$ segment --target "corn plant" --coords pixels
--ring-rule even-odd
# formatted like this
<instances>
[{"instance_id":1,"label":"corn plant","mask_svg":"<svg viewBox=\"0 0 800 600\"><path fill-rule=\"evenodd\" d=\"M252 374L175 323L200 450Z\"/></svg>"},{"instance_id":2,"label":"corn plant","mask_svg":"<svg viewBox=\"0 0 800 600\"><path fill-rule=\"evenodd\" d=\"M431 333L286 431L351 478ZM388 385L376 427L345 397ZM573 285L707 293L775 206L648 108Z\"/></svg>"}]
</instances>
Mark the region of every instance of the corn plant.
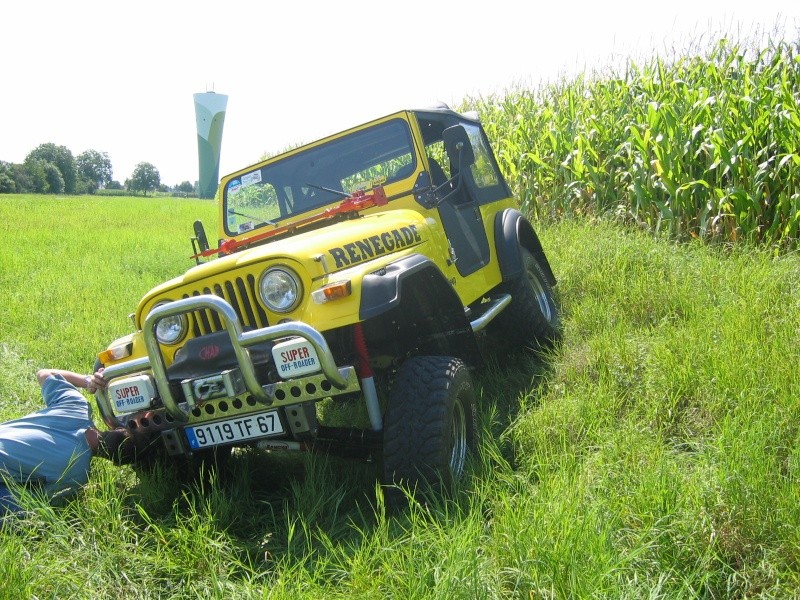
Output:
<instances>
[{"instance_id":1,"label":"corn plant","mask_svg":"<svg viewBox=\"0 0 800 600\"><path fill-rule=\"evenodd\" d=\"M466 99L464 109L477 109L498 151L498 159L514 191L532 217L539 219L584 214L615 218L682 239L690 237L720 241L746 240L794 247L800 234L800 65L799 42L770 41L763 47L721 38L703 54L683 54L668 60L657 56L642 64L629 62L622 68L591 77L585 74L532 89L517 89L504 96Z\"/></svg>"}]
</instances>

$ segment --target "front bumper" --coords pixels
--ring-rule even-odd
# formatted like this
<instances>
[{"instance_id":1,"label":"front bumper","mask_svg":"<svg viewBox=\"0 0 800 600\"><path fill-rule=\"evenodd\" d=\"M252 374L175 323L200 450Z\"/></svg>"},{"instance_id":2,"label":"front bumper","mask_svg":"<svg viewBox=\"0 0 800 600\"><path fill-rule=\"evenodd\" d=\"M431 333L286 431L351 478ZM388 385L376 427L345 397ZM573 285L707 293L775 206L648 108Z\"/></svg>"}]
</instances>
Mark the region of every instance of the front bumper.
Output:
<instances>
[{"instance_id":1,"label":"front bumper","mask_svg":"<svg viewBox=\"0 0 800 600\"><path fill-rule=\"evenodd\" d=\"M187 423L195 407L175 397L169 383L166 363L155 334L156 325L161 318L188 313L197 310L211 310L217 313L230 337L246 392L256 403L266 407L294 404L304 401L313 400L330 395L360 391L360 384L353 366L338 367L323 335L311 326L298 321L283 323L253 330L244 331L233 307L225 300L213 295L199 295L159 306L152 310L145 320L142 333L147 356L107 366L104 371L104 378L109 381L122 376L150 371L154 378L159 398L170 419L178 423ZM255 366L247 348L265 342L289 337L301 337L313 346L319 359L321 371L298 380L313 379L319 383L317 392L309 395L302 386L298 387L297 379L262 385L258 381ZM125 425L112 409L112 404L105 390L98 390L96 397L99 410L104 421L111 428L121 427Z\"/></svg>"}]
</instances>

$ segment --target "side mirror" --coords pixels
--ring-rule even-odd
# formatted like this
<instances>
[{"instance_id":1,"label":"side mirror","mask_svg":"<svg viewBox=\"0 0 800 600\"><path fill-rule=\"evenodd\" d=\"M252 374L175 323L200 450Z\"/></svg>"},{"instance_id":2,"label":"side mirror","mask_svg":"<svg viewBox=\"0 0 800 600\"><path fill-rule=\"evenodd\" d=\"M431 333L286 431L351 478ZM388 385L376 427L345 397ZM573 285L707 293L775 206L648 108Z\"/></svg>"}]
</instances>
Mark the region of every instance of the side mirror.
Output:
<instances>
[{"instance_id":1,"label":"side mirror","mask_svg":"<svg viewBox=\"0 0 800 600\"><path fill-rule=\"evenodd\" d=\"M451 164L458 165L459 169L473 165L475 161L474 153L470 139L464 127L460 125L455 125L445 129L442 134L446 151L450 160Z\"/></svg>"},{"instance_id":2,"label":"side mirror","mask_svg":"<svg viewBox=\"0 0 800 600\"><path fill-rule=\"evenodd\" d=\"M194 236L191 240L193 249L195 254L199 254L209 249L209 245L203 224L200 220L196 220L193 225L194 232ZM198 265L200 262L199 257L196 261Z\"/></svg>"}]
</instances>

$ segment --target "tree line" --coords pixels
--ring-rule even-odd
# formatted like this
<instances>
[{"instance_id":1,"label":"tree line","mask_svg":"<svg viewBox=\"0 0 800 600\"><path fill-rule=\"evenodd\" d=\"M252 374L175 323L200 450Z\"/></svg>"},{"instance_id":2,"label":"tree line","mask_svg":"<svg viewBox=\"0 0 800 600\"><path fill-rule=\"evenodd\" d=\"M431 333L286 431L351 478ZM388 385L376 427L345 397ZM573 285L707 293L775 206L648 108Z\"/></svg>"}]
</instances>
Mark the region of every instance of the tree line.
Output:
<instances>
[{"instance_id":1,"label":"tree line","mask_svg":"<svg viewBox=\"0 0 800 600\"><path fill-rule=\"evenodd\" d=\"M126 190L133 194L159 191L164 192L172 191L190 195L196 192L194 184L185 181L172 187L162 184L158 169L149 162L141 162L136 165L130 178L121 183L113 179L113 167L108 153L91 149L74 156L67 147L50 143L40 145L30 152L22 163L16 164L0 160L0 193L81 194L93 194L102 189L117 190Z\"/></svg>"}]
</instances>

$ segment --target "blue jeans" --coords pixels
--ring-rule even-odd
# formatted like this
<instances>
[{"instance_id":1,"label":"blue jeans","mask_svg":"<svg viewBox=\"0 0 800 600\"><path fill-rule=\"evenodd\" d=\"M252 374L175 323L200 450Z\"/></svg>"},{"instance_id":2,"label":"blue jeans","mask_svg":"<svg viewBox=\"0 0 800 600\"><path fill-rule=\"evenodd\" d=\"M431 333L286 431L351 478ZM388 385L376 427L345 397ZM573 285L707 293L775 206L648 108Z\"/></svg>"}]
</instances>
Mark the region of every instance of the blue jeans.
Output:
<instances>
[{"instance_id":1,"label":"blue jeans","mask_svg":"<svg viewBox=\"0 0 800 600\"><path fill-rule=\"evenodd\" d=\"M11 514L22 512L23 509L18 505L16 494L9 489L7 485L0 480L0 519Z\"/></svg>"}]
</instances>

